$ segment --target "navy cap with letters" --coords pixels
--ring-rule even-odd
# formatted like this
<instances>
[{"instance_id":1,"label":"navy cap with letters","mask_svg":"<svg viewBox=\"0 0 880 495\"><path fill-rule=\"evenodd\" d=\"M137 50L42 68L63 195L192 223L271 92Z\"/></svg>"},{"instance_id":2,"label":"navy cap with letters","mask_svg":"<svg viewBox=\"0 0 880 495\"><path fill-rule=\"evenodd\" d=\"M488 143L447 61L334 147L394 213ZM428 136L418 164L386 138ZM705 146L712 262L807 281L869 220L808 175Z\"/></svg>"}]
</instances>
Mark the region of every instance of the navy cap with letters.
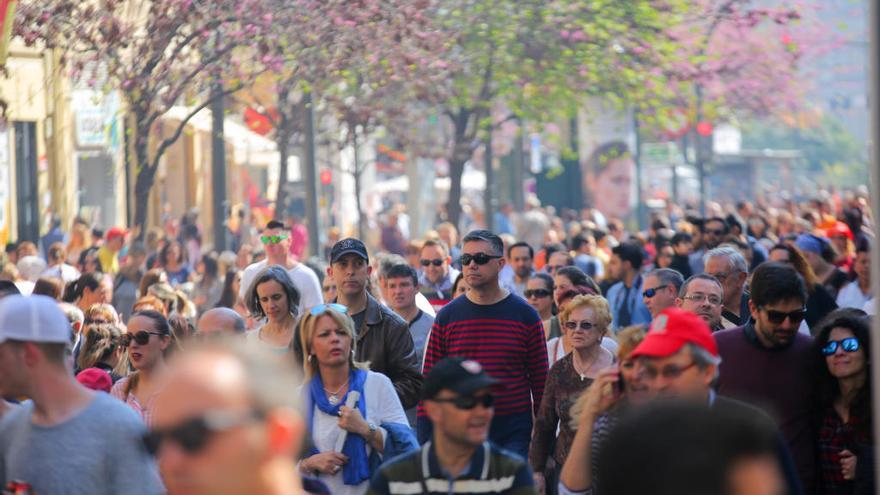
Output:
<instances>
[{"instance_id":1,"label":"navy cap with letters","mask_svg":"<svg viewBox=\"0 0 880 495\"><path fill-rule=\"evenodd\" d=\"M354 238L347 238L339 241L331 248L330 259L331 264L336 263L342 256L349 254L357 254L366 261L369 261L366 247L362 241Z\"/></svg>"}]
</instances>

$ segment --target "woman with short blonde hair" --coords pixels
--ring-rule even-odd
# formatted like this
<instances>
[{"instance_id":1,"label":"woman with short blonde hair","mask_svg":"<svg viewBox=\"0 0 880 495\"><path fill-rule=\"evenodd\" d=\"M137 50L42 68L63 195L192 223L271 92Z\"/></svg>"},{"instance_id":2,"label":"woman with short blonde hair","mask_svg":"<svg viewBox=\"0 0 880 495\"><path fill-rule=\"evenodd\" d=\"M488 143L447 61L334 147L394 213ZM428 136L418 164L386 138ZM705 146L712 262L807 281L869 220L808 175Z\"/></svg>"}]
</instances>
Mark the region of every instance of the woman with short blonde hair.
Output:
<instances>
[{"instance_id":1,"label":"woman with short blonde hair","mask_svg":"<svg viewBox=\"0 0 880 495\"><path fill-rule=\"evenodd\" d=\"M556 486L559 473L571 447L575 432L571 425L571 406L584 391L588 389L600 372L614 364L614 355L602 346L602 341L611 322L610 306L603 297L595 295L579 295L567 302L560 313L563 336L569 343L571 351L553 364L548 375L541 404L535 420L529 454L529 462L534 473L536 486L552 489Z\"/></svg>"}]
</instances>

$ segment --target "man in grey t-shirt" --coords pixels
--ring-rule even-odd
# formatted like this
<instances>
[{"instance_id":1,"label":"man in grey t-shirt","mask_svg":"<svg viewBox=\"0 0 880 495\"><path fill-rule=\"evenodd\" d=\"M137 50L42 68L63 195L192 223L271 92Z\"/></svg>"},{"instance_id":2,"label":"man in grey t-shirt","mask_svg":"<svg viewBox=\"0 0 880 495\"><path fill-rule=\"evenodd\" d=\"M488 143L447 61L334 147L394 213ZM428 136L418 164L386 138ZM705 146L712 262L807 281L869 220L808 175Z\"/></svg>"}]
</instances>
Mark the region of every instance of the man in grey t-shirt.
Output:
<instances>
[{"instance_id":1,"label":"man in grey t-shirt","mask_svg":"<svg viewBox=\"0 0 880 495\"><path fill-rule=\"evenodd\" d=\"M0 301L0 396L27 396L31 399L5 416L0 424L0 489L27 489L36 494L158 494L164 492L155 463L140 443L146 427L127 406L105 394L90 391L77 382L66 365L71 338L70 325L55 301L45 296L11 296Z\"/></svg>"}]
</instances>

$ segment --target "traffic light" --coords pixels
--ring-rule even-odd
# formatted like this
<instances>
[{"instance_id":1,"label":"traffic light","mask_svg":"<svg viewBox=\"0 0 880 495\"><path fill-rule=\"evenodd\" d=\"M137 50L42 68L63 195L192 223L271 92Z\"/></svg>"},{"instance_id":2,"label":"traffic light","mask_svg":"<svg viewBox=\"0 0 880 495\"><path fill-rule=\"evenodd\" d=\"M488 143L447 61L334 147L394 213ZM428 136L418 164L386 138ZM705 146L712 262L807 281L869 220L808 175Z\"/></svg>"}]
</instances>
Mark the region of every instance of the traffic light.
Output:
<instances>
[{"instance_id":1,"label":"traffic light","mask_svg":"<svg viewBox=\"0 0 880 495\"><path fill-rule=\"evenodd\" d=\"M327 186L331 184L332 180L332 174L331 170L327 169L322 169L319 175L320 182L323 186Z\"/></svg>"}]
</instances>

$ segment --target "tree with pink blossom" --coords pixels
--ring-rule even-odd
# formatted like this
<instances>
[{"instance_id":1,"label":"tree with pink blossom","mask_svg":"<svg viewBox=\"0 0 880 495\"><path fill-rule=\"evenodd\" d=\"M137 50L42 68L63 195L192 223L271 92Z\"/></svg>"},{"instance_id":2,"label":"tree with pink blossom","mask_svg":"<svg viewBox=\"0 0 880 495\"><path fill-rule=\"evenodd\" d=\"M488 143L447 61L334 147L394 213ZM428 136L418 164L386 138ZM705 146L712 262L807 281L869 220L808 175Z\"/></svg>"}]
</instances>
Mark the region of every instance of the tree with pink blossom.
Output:
<instances>
[{"instance_id":1,"label":"tree with pink blossom","mask_svg":"<svg viewBox=\"0 0 880 495\"><path fill-rule=\"evenodd\" d=\"M264 9L262 0L157 0L143 1L109 0L101 2L70 0L22 0L16 15L13 32L29 45L41 44L61 51L63 60L73 75L105 90L120 90L128 111L126 126L136 173L134 192L135 200L134 224L143 234L147 216L149 197L160 161L167 150L180 137L191 118L218 98L223 98L241 89L252 74L273 61L261 41L273 25L272 14ZM187 105L189 112L168 136L160 132L160 118L175 105ZM217 81L221 81L222 89L211 88Z\"/></svg>"}]
</instances>

